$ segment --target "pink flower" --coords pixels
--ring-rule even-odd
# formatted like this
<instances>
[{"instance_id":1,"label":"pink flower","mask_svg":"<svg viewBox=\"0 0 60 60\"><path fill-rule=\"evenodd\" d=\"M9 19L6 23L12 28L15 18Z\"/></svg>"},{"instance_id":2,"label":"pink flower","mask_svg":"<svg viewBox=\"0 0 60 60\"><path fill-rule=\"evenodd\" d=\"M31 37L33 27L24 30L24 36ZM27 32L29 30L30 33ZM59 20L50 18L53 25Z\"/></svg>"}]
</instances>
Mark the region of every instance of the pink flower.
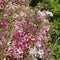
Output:
<instances>
[{"instance_id":1,"label":"pink flower","mask_svg":"<svg viewBox=\"0 0 60 60\"><path fill-rule=\"evenodd\" d=\"M4 35L2 36L8 36L9 32L7 29L5 29L2 34Z\"/></svg>"},{"instance_id":2,"label":"pink flower","mask_svg":"<svg viewBox=\"0 0 60 60\"><path fill-rule=\"evenodd\" d=\"M41 28L41 33L44 34L46 34L47 30L48 32L50 27L49 25L47 26L43 26L42 30Z\"/></svg>"},{"instance_id":3,"label":"pink flower","mask_svg":"<svg viewBox=\"0 0 60 60\"><path fill-rule=\"evenodd\" d=\"M41 11L37 9L36 10L32 9L28 6L25 5L28 5L30 2L30 0L20 0L19 3L21 4L17 4L15 1L15 0L13 2L11 1L5 0L7 1L3 0L0 0L0 9L6 8L4 10L4 12L2 17L2 21L0 21L0 28L3 29L3 30L0 35L1 35L0 38L1 36L0 41L1 39L0 43L0 47L4 46L3 47L3 50L0 51L5 52L4 54L9 56L8 59L12 60L12 56L14 58L16 58L16 60L19 60L24 58L24 55L26 55L26 58L30 59L32 56L36 57L40 57L40 58L44 57L43 54L47 56L48 56L51 50L51 49L46 47L46 43L45 41L50 39L50 35L48 31L49 31L50 27L50 23L46 17L44 16L48 15L52 16L54 15L50 12L45 10L43 11ZM9 25L8 27L8 24L12 24L13 27L11 31L8 29L12 26ZM4 4L3 1L5 2L8 1L6 6L2 5ZM12 17L13 18L10 18L10 14ZM9 13L14 12L11 14ZM2 53L1 55L3 56Z\"/></svg>"},{"instance_id":4,"label":"pink flower","mask_svg":"<svg viewBox=\"0 0 60 60\"><path fill-rule=\"evenodd\" d=\"M26 17L26 13L22 11L20 13L21 18L22 17Z\"/></svg>"},{"instance_id":5,"label":"pink flower","mask_svg":"<svg viewBox=\"0 0 60 60\"><path fill-rule=\"evenodd\" d=\"M33 18L33 14L30 14L30 18Z\"/></svg>"},{"instance_id":6,"label":"pink flower","mask_svg":"<svg viewBox=\"0 0 60 60\"><path fill-rule=\"evenodd\" d=\"M51 48L46 48L48 49L45 49L44 53L44 57L50 56L49 55L50 51L51 53Z\"/></svg>"},{"instance_id":7,"label":"pink flower","mask_svg":"<svg viewBox=\"0 0 60 60\"><path fill-rule=\"evenodd\" d=\"M40 42L41 41L37 41L36 44L36 46L41 47L42 46Z\"/></svg>"},{"instance_id":8,"label":"pink flower","mask_svg":"<svg viewBox=\"0 0 60 60\"><path fill-rule=\"evenodd\" d=\"M41 16L42 12L39 10L38 9L37 15L40 16Z\"/></svg>"},{"instance_id":9,"label":"pink flower","mask_svg":"<svg viewBox=\"0 0 60 60\"><path fill-rule=\"evenodd\" d=\"M45 50L44 53L44 57L47 57L49 54L47 50Z\"/></svg>"},{"instance_id":10,"label":"pink flower","mask_svg":"<svg viewBox=\"0 0 60 60\"><path fill-rule=\"evenodd\" d=\"M18 9L18 6L17 6L11 2L9 2L6 6L7 9L9 10L13 10Z\"/></svg>"},{"instance_id":11,"label":"pink flower","mask_svg":"<svg viewBox=\"0 0 60 60\"><path fill-rule=\"evenodd\" d=\"M48 19L44 19L43 22L47 24L49 24L49 20Z\"/></svg>"},{"instance_id":12,"label":"pink flower","mask_svg":"<svg viewBox=\"0 0 60 60\"><path fill-rule=\"evenodd\" d=\"M45 11L42 11L38 10L37 15L43 17L46 15Z\"/></svg>"},{"instance_id":13,"label":"pink flower","mask_svg":"<svg viewBox=\"0 0 60 60\"><path fill-rule=\"evenodd\" d=\"M4 46L5 43L6 45L6 39L3 35L1 38L1 40Z\"/></svg>"},{"instance_id":14,"label":"pink flower","mask_svg":"<svg viewBox=\"0 0 60 60\"><path fill-rule=\"evenodd\" d=\"M43 35L40 33L37 37L37 39L41 41L43 39Z\"/></svg>"},{"instance_id":15,"label":"pink flower","mask_svg":"<svg viewBox=\"0 0 60 60\"><path fill-rule=\"evenodd\" d=\"M39 15L37 18L38 23L39 22L43 21L42 20L42 19Z\"/></svg>"},{"instance_id":16,"label":"pink flower","mask_svg":"<svg viewBox=\"0 0 60 60\"><path fill-rule=\"evenodd\" d=\"M51 48L47 48L47 50L50 54L51 51Z\"/></svg>"},{"instance_id":17,"label":"pink flower","mask_svg":"<svg viewBox=\"0 0 60 60\"><path fill-rule=\"evenodd\" d=\"M19 15L15 13L14 15L13 13L13 18L18 18L19 16Z\"/></svg>"},{"instance_id":18,"label":"pink flower","mask_svg":"<svg viewBox=\"0 0 60 60\"><path fill-rule=\"evenodd\" d=\"M27 33L24 37L25 42L26 41L29 41L29 38Z\"/></svg>"},{"instance_id":19,"label":"pink flower","mask_svg":"<svg viewBox=\"0 0 60 60\"><path fill-rule=\"evenodd\" d=\"M28 22L26 26L27 29L29 30L36 31L37 29L37 28L36 24L32 23L33 22Z\"/></svg>"},{"instance_id":20,"label":"pink flower","mask_svg":"<svg viewBox=\"0 0 60 60\"><path fill-rule=\"evenodd\" d=\"M3 22L0 22L0 28L4 27L5 26L6 26L5 22L1 21Z\"/></svg>"},{"instance_id":21,"label":"pink flower","mask_svg":"<svg viewBox=\"0 0 60 60\"><path fill-rule=\"evenodd\" d=\"M25 2L25 0L21 0L21 2Z\"/></svg>"},{"instance_id":22,"label":"pink flower","mask_svg":"<svg viewBox=\"0 0 60 60\"><path fill-rule=\"evenodd\" d=\"M32 55L31 57L31 54L28 54L27 58L30 59L31 59Z\"/></svg>"},{"instance_id":23,"label":"pink flower","mask_svg":"<svg viewBox=\"0 0 60 60\"><path fill-rule=\"evenodd\" d=\"M22 58L23 58L23 54L19 54L17 55L16 56L16 57L18 60Z\"/></svg>"},{"instance_id":24,"label":"pink flower","mask_svg":"<svg viewBox=\"0 0 60 60\"><path fill-rule=\"evenodd\" d=\"M14 33L13 38L18 40L20 37L20 32L15 32L15 35Z\"/></svg>"},{"instance_id":25,"label":"pink flower","mask_svg":"<svg viewBox=\"0 0 60 60\"><path fill-rule=\"evenodd\" d=\"M43 37L47 40L51 39L50 38L50 34L47 34Z\"/></svg>"},{"instance_id":26,"label":"pink flower","mask_svg":"<svg viewBox=\"0 0 60 60\"><path fill-rule=\"evenodd\" d=\"M4 18L8 17L8 14L7 13L4 13L3 17L6 17Z\"/></svg>"},{"instance_id":27,"label":"pink flower","mask_svg":"<svg viewBox=\"0 0 60 60\"><path fill-rule=\"evenodd\" d=\"M4 1L5 0L0 0L0 3L3 3Z\"/></svg>"},{"instance_id":28,"label":"pink flower","mask_svg":"<svg viewBox=\"0 0 60 60\"><path fill-rule=\"evenodd\" d=\"M4 5L2 4L0 4L0 9L3 9L4 7Z\"/></svg>"}]
</instances>

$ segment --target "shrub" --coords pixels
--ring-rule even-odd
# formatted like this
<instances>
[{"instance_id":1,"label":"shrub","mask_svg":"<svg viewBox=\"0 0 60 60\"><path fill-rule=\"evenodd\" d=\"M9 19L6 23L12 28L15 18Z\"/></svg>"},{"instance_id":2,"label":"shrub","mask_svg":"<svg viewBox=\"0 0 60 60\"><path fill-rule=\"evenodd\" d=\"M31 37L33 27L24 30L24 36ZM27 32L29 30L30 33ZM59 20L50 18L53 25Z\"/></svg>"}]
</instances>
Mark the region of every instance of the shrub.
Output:
<instances>
[{"instance_id":1,"label":"shrub","mask_svg":"<svg viewBox=\"0 0 60 60\"><path fill-rule=\"evenodd\" d=\"M49 32L50 32L50 29L52 25L51 21L50 23L47 17L53 16L52 12L49 12L49 10L45 10L41 11L39 9L35 8L36 9L31 9L29 6L30 0L25 0L27 1L23 0L13 1L14 0L8 1L10 0L6 0L2 2L0 2L0 3L4 5L4 6L5 7L0 9L2 12L1 11L2 16L1 14L0 29L0 53L1 51L0 56L1 60L5 59L8 60L6 59L12 60L16 59L17 60L27 60L33 58L35 60L36 56L38 58L43 58L41 59L45 58L43 59L47 58L47 57L51 51L50 47L48 47L48 44L47 46L49 40L51 39Z\"/></svg>"}]
</instances>

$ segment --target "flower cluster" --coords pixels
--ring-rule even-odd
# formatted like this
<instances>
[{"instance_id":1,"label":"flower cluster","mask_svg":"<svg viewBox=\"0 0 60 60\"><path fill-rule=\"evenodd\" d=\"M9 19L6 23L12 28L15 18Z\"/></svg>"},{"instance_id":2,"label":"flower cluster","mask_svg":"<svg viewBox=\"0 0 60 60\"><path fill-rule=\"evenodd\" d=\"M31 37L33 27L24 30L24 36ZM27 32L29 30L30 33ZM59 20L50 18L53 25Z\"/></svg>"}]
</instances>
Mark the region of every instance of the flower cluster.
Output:
<instances>
[{"instance_id":1,"label":"flower cluster","mask_svg":"<svg viewBox=\"0 0 60 60\"><path fill-rule=\"evenodd\" d=\"M3 9L4 7L3 3L4 1L5 0L0 0L0 9Z\"/></svg>"},{"instance_id":2,"label":"flower cluster","mask_svg":"<svg viewBox=\"0 0 60 60\"><path fill-rule=\"evenodd\" d=\"M47 9L47 11L45 10L41 11L38 9L37 8L33 9L30 8L29 5L26 5L26 2L29 3L30 3L30 0L27 1L28 0L21 0L17 2L20 2L18 3L14 1L14 2L12 1L8 1L8 2L5 6L5 7L2 20L0 22L0 28L1 32L0 37L0 45L1 51L2 52L3 52L3 56L1 52L1 55L0 56L1 56L1 60L4 59L8 60L11 59L9 60L14 59L18 60L25 59L30 59L32 56L42 58L45 56L49 56L48 55L51 50L50 48L46 46L46 41L49 41L51 37L50 36L49 31L51 26L51 22L49 22L49 19L48 21L47 16L53 16L52 12L49 12ZM3 2L3 0L0 0L1 5ZM1 6L0 9L2 9Z\"/></svg>"}]
</instances>

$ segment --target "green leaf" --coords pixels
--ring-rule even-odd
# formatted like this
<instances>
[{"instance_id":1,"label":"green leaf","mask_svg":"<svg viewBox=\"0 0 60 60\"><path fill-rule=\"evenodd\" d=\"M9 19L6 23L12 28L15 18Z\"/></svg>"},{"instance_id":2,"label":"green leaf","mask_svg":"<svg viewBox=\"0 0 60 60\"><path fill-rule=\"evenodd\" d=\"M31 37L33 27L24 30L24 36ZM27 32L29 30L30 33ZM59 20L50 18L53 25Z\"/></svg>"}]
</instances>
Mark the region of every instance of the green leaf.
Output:
<instances>
[{"instance_id":1,"label":"green leaf","mask_svg":"<svg viewBox=\"0 0 60 60\"><path fill-rule=\"evenodd\" d=\"M0 12L0 22L2 19L2 12Z\"/></svg>"},{"instance_id":2,"label":"green leaf","mask_svg":"<svg viewBox=\"0 0 60 60\"><path fill-rule=\"evenodd\" d=\"M9 30L11 31L13 29L13 25L9 23L7 25Z\"/></svg>"},{"instance_id":3,"label":"green leaf","mask_svg":"<svg viewBox=\"0 0 60 60\"><path fill-rule=\"evenodd\" d=\"M33 55L31 59L32 60L37 60Z\"/></svg>"},{"instance_id":4,"label":"green leaf","mask_svg":"<svg viewBox=\"0 0 60 60\"><path fill-rule=\"evenodd\" d=\"M4 32L3 31L3 28L0 28L0 33Z\"/></svg>"}]
</instances>

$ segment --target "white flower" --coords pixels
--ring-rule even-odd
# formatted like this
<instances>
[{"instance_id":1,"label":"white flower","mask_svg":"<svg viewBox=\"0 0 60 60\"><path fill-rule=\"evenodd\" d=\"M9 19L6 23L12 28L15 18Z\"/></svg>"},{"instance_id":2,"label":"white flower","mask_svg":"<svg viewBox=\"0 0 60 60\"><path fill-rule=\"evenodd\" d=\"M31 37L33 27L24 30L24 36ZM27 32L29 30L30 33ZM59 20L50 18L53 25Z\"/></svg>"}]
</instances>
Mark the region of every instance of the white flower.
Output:
<instances>
[{"instance_id":1,"label":"white flower","mask_svg":"<svg viewBox=\"0 0 60 60\"><path fill-rule=\"evenodd\" d=\"M25 14L22 10L20 13L21 18L22 17L26 17L26 12Z\"/></svg>"},{"instance_id":2,"label":"white flower","mask_svg":"<svg viewBox=\"0 0 60 60\"><path fill-rule=\"evenodd\" d=\"M46 11L47 16L49 14L51 16L53 16L53 13L48 11Z\"/></svg>"},{"instance_id":3,"label":"white flower","mask_svg":"<svg viewBox=\"0 0 60 60\"><path fill-rule=\"evenodd\" d=\"M35 56L36 52L36 47L32 48L31 47L29 53L33 55L34 54Z\"/></svg>"},{"instance_id":4,"label":"white flower","mask_svg":"<svg viewBox=\"0 0 60 60\"><path fill-rule=\"evenodd\" d=\"M44 11L42 11L38 10L37 14L40 16L45 16L46 15Z\"/></svg>"},{"instance_id":5,"label":"white flower","mask_svg":"<svg viewBox=\"0 0 60 60\"><path fill-rule=\"evenodd\" d=\"M49 24L49 20L48 19L44 19L43 22Z\"/></svg>"},{"instance_id":6,"label":"white flower","mask_svg":"<svg viewBox=\"0 0 60 60\"><path fill-rule=\"evenodd\" d=\"M14 15L13 13L13 18L18 18L19 16L19 15L15 13Z\"/></svg>"},{"instance_id":7,"label":"white flower","mask_svg":"<svg viewBox=\"0 0 60 60\"><path fill-rule=\"evenodd\" d=\"M11 42L10 41L6 44L9 45L10 45Z\"/></svg>"},{"instance_id":8,"label":"white flower","mask_svg":"<svg viewBox=\"0 0 60 60\"><path fill-rule=\"evenodd\" d=\"M23 53L22 49L20 48L18 49L17 50L19 54Z\"/></svg>"},{"instance_id":9,"label":"white flower","mask_svg":"<svg viewBox=\"0 0 60 60\"><path fill-rule=\"evenodd\" d=\"M3 16L5 17L8 17L8 14L6 13L5 12Z\"/></svg>"},{"instance_id":10,"label":"white flower","mask_svg":"<svg viewBox=\"0 0 60 60\"><path fill-rule=\"evenodd\" d=\"M38 54L42 55L43 54L44 54L43 50L41 49L39 49Z\"/></svg>"},{"instance_id":11,"label":"white flower","mask_svg":"<svg viewBox=\"0 0 60 60\"><path fill-rule=\"evenodd\" d=\"M6 58L5 58L2 60L6 60Z\"/></svg>"},{"instance_id":12,"label":"white flower","mask_svg":"<svg viewBox=\"0 0 60 60\"><path fill-rule=\"evenodd\" d=\"M41 59L44 53L44 51L43 50L40 50L37 52L40 56Z\"/></svg>"},{"instance_id":13,"label":"white flower","mask_svg":"<svg viewBox=\"0 0 60 60\"><path fill-rule=\"evenodd\" d=\"M41 45L38 41L36 44L36 46L41 47Z\"/></svg>"},{"instance_id":14,"label":"white flower","mask_svg":"<svg viewBox=\"0 0 60 60\"><path fill-rule=\"evenodd\" d=\"M40 15L45 16L46 15L45 11L42 11L42 14Z\"/></svg>"}]
</instances>

